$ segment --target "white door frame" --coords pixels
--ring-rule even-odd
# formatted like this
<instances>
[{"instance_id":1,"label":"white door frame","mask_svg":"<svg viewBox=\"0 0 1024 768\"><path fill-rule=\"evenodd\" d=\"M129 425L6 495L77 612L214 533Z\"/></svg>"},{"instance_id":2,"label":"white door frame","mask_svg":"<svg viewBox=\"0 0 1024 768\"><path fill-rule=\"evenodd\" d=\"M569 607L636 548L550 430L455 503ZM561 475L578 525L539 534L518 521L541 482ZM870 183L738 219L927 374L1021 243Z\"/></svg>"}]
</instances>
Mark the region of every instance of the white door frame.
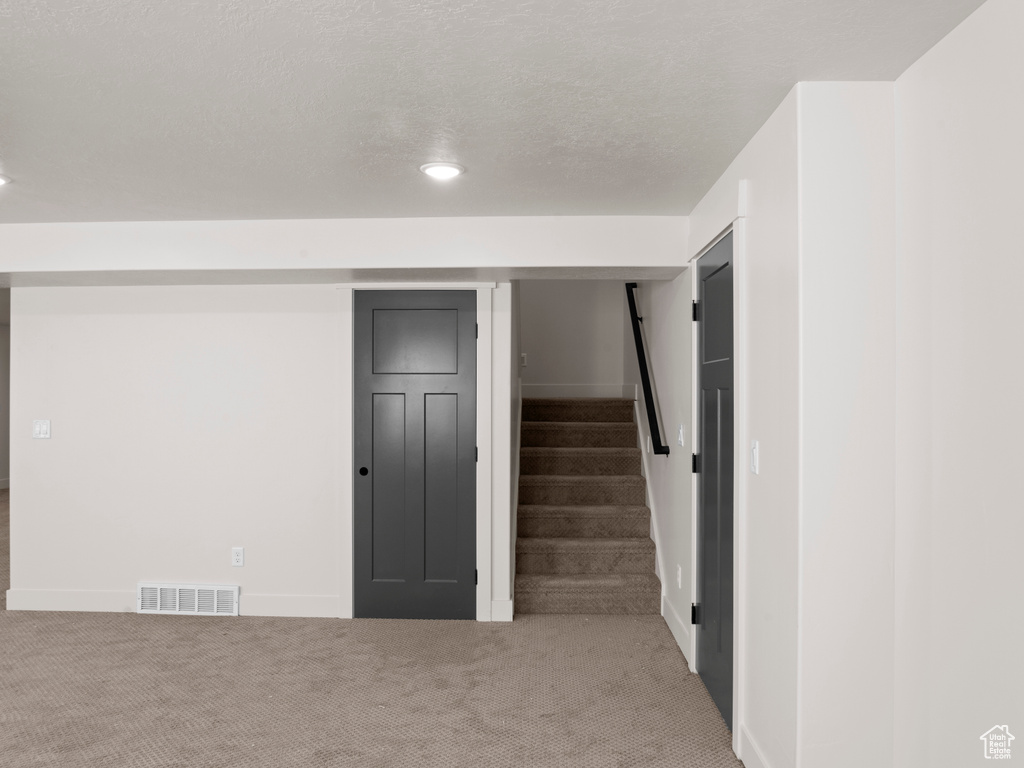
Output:
<instances>
[{"instance_id":1,"label":"white door frame","mask_svg":"<svg viewBox=\"0 0 1024 768\"><path fill-rule=\"evenodd\" d=\"M490 282L460 283L396 283L347 284L338 286L342 327L339 362L343 371L350 370L354 359L353 324L353 300L355 290L475 290L477 295L478 342L477 347L477 444L479 456L476 468L476 486L477 564L476 617L478 621L508 621L512 620L511 593L507 583L511 555L511 526L500 524L510 513L510 478L508 470L494 474L494 466L509 467L511 442L507 427L493 422L493 402L503 403L511 394L511 378L503 373L511 368L511 354L503 354L502 334L510 338L509 285ZM339 617L352 619L354 611L353 547L354 491L351 468L353 464L353 419L354 395L351 375L343 375L340 400L341 424L338 452L343 470L340 474L339 500L340 530Z\"/></svg>"}]
</instances>

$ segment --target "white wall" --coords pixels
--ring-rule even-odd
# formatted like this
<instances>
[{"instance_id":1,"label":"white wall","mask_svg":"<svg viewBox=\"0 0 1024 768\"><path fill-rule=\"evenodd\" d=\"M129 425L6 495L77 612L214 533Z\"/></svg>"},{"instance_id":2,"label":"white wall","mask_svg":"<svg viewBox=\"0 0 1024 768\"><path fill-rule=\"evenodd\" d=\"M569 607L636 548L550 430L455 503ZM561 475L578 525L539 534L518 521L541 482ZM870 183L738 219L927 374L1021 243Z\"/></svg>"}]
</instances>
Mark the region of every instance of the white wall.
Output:
<instances>
[{"instance_id":1,"label":"white wall","mask_svg":"<svg viewBox=\"0 0 1024 768\"><path fill-rule=\"evenodd\" d=\"M733 744L749 767L892 765L892 693L893 407L895 289L877 278L894 259L895 241L892 84L815 83L798 85L692 213L690 251L695 257L731 225L735 232L737 489L736 715ZM750 440L760 443L760 468L756 476L749 469ZM658 508L674 509L682 498L675 489Z\"/></svg>"},{"instance_id":2,"label":"white wall","mask_svg":"<svg viewBox=\"0 0 1024 768\"><path fill-rule=\"evenodd\" d=\"M680 267L679 252L686 240L686 217L644 216L570 216L562 217L501 217L235 221L0 224L0 273L33 273L128 271L138 279L147 271L230 270L340 270L332 282L355 280L355 272L371 273L370 279L395 279L393 270L467 270L475 275L441 275L434 280L510 279L485 272L518 268L557 268ZM405 279L430 280L426 274Z\"/></svg>"},{"instance_id":3,"label":"white wall","mask_svg":"<svg viewBox=\"0 0 1024 768\"><path fill-rule=\"evenodd\" d=\"M1024 206L1024 101L1024 50L1019 42L1024 25L1024 5L1017 0L991 0L912 66L896 83L897 167L901 266L886 273L900 282L901 297L897 435L899 476L896 492L896 766L911 768L954 768L985 764L978 737L996 724L1007 724L1017 738L1012 751L1024 753L1024 667L1019 654L1024 645L1021 589L1024 584L1024 528L1019 477L1024 458L1023 360L1020 353L1024 313L1024 270L1017 224Z\"/></svg>"},{"instance_id":4,"label":"white wall","mask_svg":"<svg viewBox=\"0 0 1024 768\"><path fill-rule=\"evenodd\" d=\"M511 283L499 283L493 293L490 322L492 336L490 370L492 388L489 406L493 404L490 421L492 442L491 473L492 490L490 504L491 514L490 539L491 587L490 604L484 607L492 620L513 621L512 585L514 562L514 540L511 536L515 509L512 503L512 479L509 469L518 458L513 458L513 443L516 439L508 413L508 405L517 395L513 385L513 373L516 369L511 351L514 328L513 294Z\"/></svg>"},{"instance_id":5,"label":"white wall","mask_svg":"<svg viewBox=\"0 0 1024 768\"><path fill-rule=\"evenodd\" d=\"M798 90L792 91L692 213L689 255L696 256L734 222L738 227L734 247L737 262L734 277L739 315L736 327L737 446L736 469L742 492L737 498L738 540L746 547L737 553L737 578L744 586L745 602L736 603L736 641L745 643L745 657L735 670L741 705L734 726L734 742L747 765L777 768L796 765L799 454L799 289ZM747 447L752 436L761 442L761 470L757 477L747 474ZM670 503L658 503L659 510L690 503L689 495Z\"/></svg>"},{"instance_id":6,"label":"white wall","mask_svg":"<svg viewBox=\"0 0 1024 768\"><path fill-rule=\"evenodd\" d=\"M9 486L9 447L10 437L9 424L10 348L10 289L0 289L0 488L5 488Z\"/></svg>"},{"instance_id":7,"label":"white wall","mask_svg":"<svg viewBox=\"0 0 1024 768\"><path fill-rule=\"evenodd\" d=\"M6 324L0 324L0 489L9 487L10 456L9 452L10 430L9 390L10 386L10 326Z\"/></svg>"},{"instance_id":8,"label":"white wall","mask_svg":"<svg viewBox=\"0 0 1024 768\"><path fill-rule=\"evenodd\" d=\"M521 426L522 416L522 381L521 350L521 281L512 281L510 301L511 305L511 338L509 347L510 359L510 408L509 412L510 434L510 487L509 542L510 555L509 564L509 574L510 596L514 603L515 555L515 547L517 536L518 490L520 470Z\"/></svg>"},{"instance_id":9,"label":"white wall","mask_svg":"<svg viewBox=\"0 0 1024 768\"><path fill-rule=\"evenodd\" d=\"M11 586L8 608L47 608L70 610L134 610L134 585L138 580L237 583L243 587L246 614L339 615L342 590L339 555L342 419L342 307L338 289L328 286L287 287L81 288L13 290L12 389L12 476L19 489L11 516ZM52 440L31 439L32 419L51 419ZM245 546L245 567L229 566L230 547Z\"/></svg>"},{"instance_id":10,"label":"white wall","mask_svg":"<svg viewBox=\"0 0 1024 768\"><path fill-rule=\"evenodd\" d=\"M529 397L576 396L621 397L623 382L625 291L623 282L594 280L523 280L520 285L521 331L521 348L528 358L528 364L522 371L524 394Z\"/></svg>"},{"instance_id":11,"label":"white wall","mask_svg":"<svg viewBox=\"0 0 1024 768\"><path fill-rule=\"evenodd\" d=\"M671 448L668 456L657 455L647 449L650 432L631 327L625 346L626 380L638 392L637 416L643 453L649 505L652 510L652 532L657 545L658 572L662 581L662 614L693 669L694 658L691 646L690 604L693 600L691 488L692 421L691 417L692 375L691 352L691 274L687 272L674 280L641 283L637 290L638 313L642 316L648 356L661 417L662 441ZM686 446L680 447L676 440L680 424L684 427ZM682 569L682 585L677 581L677 567Z\"/></svg>"},{"instance_id":12,"label":"white wall","mask_svg":"<svg viewBox=\"0 0 1024 768\"><path fill-rule=\"evenodd\" d=\"M1017 659L1024 635L1024 623L1013 610L1024 575L1018 548L1023 533L1015 475L1023 457L1019 439L1024 413L1015 396L1024 383L1019 347L1021 268L1011 226L1024 202L1016 177L1024 166L1024 109L1006 94L1022 92L1024 68L1015 33L1024 27L1021 5L992 0L906 73L897 83L816 83L799 85L690 217L694 256L735 219L743 311L737 335L746 334L745 415L738 427L740 467L751 437L761 441L761 473L739 478L744 536L740 572L746 603L737 610L746 654L737 670L742 698L737 746L749 766L960 766L982 761L978 736L994 725L1021 721L1024 668ZM990 418L980 404L996 404ZM965 605L972 620L956 614Z\"/></svg>"},{"instance_id":13,"label":"white wall","mask_svg":"<svg viewBox=\"0 0 1024 768\"><path fill-rule=\"evenodd\" d=\"M889 272L896 259L893 87L891 83L805 83L798 86L800 141L800 482L798 760L802 768L855 768L893 765L893 612L895 357L896 284Z\"/></svg>"},{"instance_id":14,"label":"white wall","mask_svg":"<svg viewBox=\"0 0 1024 768\"><path fill-rule=\"evenodd\" d=\"M134 610L134 584L140 580L233 583L243 586L242 612L251 615L351 616L351 286L223 286L211 287L21 288L13 290L12 407L12 476L18 489L11 516L12 549L9 609ZM481 339L478 396L487 418L477 424L481 442L478 476L478 617L487 621L509 604L509 427L504 406L491 419L491 397L509 402L510 285L477 291ZM44 418L52 421L52 439L32 440L31 420ZM229 566L230 547L246 547L244 568Z\"/></svg>"}]
</instances>

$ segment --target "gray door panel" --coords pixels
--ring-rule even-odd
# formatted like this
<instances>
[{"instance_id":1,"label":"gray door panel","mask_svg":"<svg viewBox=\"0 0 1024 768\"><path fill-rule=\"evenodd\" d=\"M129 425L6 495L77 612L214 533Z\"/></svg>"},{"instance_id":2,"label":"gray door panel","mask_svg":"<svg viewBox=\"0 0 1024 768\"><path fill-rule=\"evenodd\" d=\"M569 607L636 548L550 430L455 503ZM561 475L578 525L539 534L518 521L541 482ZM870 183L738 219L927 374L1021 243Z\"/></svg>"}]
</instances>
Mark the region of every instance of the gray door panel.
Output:
<instances>
[{"instance_id":1,"label":"gray door panel","mask_svg":"<svg viewBox=\"0 0 1024 768\"><path fill-rule=\"evenodd\" d=\"M698 599L700 607L700 622L697 628L697 670L728 726L732 727L733 585L733 481L734 477L733 344L733 297L732 236L731 232L698 261L701 310L699 331L701 446L700 450L699 503Z\"/></svg>"},{"instance_id":2,"label":"gray door panel","mask_svg":"<svg viewBox=\"0 0 1024 768\"><path fill-rule=\"evenodd\" d=\"M475 619L476 565L475 507L476 483L476 294L472 291L356 291L354 330L354 471L355 613L356 617Z\"/></svg>"}]
</instances>

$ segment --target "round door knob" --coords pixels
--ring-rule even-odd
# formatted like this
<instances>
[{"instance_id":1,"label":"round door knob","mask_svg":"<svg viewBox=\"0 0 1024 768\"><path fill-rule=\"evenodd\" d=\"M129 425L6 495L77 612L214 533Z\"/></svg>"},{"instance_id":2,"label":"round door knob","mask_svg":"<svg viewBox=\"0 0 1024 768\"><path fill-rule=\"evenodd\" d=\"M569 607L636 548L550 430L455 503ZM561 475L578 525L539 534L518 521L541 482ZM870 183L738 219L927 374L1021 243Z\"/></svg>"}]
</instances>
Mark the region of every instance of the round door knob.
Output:
<instances>
[{"instance_id":1,"label":"round door knob","mask_svg":"<svg viewBox=\"0 0 1024 768\"><path fill-rule=\"evenodd\" d=\"M359 474L362 476L366 476L368 473L368 468L362 466L359 470Z\"/></svg>"}]
</instances>

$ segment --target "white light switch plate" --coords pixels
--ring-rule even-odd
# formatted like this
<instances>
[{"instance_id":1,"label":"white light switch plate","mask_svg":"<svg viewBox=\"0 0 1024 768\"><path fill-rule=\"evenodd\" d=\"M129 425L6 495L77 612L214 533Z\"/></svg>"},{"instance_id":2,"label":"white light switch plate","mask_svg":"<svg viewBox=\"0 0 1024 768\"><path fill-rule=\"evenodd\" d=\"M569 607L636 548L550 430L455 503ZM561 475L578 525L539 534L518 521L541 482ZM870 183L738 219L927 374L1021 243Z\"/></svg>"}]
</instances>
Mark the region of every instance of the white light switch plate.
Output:
<instances>
[{"instance_id":1,"label":"white light switch plate","mask_svg":"<svg viewBox=\"0 0 1024 768\"><path fill-rule=\"evenodd\" d=\"M33 439L49 439L51 436L50 420L33 420Z\"/></svg>"},{"instance_id":2,"label":"white light switch plate","mask_svg":"<svg viewBox=\"0 0 1024 768\"><path fill-rule=\"evenodd\" d=\"M678 430L677 442L679 446L685 446L685 432L684 425L680 424Z\"/></svg>"},{"instance_id":3,"label":"white light switch plate","mask_svg":"<svg viewBox=\"0 0 1024 768\"><path fill-rule=\"evenodd\" d=\"M751 443L750 458L750 462L751 472L757 476L759 473L759 444L757 440L753 440Z\"/></svg>"}]
</instances>

